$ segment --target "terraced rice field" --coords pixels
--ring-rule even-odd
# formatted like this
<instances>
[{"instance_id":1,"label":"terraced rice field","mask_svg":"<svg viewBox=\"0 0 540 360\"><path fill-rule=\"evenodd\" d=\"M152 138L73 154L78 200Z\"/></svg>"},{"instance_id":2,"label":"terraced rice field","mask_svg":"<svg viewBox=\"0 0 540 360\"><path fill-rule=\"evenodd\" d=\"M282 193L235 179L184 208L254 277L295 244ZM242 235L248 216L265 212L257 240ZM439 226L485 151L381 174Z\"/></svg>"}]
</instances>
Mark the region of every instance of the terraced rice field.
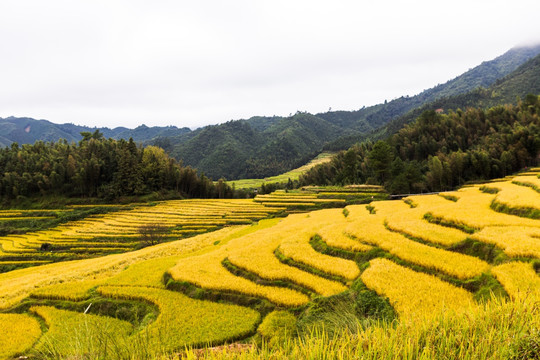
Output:
<instances>
[{"instance_id":1,"label":"terraced rice field","mask_svg":"<svg viewBox=\"0 0 540 360\"><path fill-rule=\"evenodd\" d=\"M133 351L142 351L138 344L145 343L144 350L153 355L181 351L184 347L223 343L251 337L267 314L288 314L293 318L307 312L311 302L363 288L373 296L387 302L402 320L424 321L445 311L448 316L463 314L490 301L483 293L493 291L493 295L521 301L526 298L540 301L539 259L540 221L518 210L540 211L540 193L529 185L537 182L536 174L515 177L439 195L412 196L402 200L373 202L369 205L353 205L292 214L286 217L255 221L269 214L274 207L265 207L263 203L310 203L318 199L316 195L279 193L260 198L258 202L234 201L215 201L167 202L151 207L142 206L64 225L54 230L1 240L9 249L2 256L15 249L30 262L43 242L55 244L73 243L73 247L92 246L98 238L109 237L119 244L135 237L137 226L158 220L175 231L220 228L215 231L134 251L82 260L44 265L0 274L0 324L12 324L17 329L25 323L31 336L24 338L21 331L1 325L0 339L10 336L17 339L0 351L0 359L16 355L57 349L61 356L74 356L71 334L58 324L70 323L70 328L81 329L81 339L92 338L96 332L106 335L112 330L118 346ZM113 318L113 314L98 311L127 303L154 308L139 322ZM80 352L97 356L111 350L102 343L80 340ZM90 303L111 304L84 315L83 311ZM35 326L39 318L46 324L46 332ZM486 187L496 187L499 191L485 191Z\"/></svg>"},{"instance_id":2,"label":"terraced rice field","mask_svg":"<svg viewBox=\"0 0 540 360\"><path fill-rule=\"evenodd\" d=\"M283 190L277 190L270 194L255 196L255 201L268 207L284 207L289 209L309 209L315 207L329 207L344 206L348 204L362 204L377 200L387 199L388 195L381 186L359 185L350 185L343 187L308 186L298 190L289 191Z\"/></svg>"},{"instance_id":3,"label":"terraced rice field","mask_svg":"<svg viewBox=\"0 0 540 360\"><path fill-rule=\"evenodd\" d=\"M442 309L446 311L462 311L473 305L473 297L471 293L441 280L434 276L414 271L388 260L379 258L371 261L370 266L362 275L362 280L368 287L372 288L378 293L388 297L393 306L402 317L422 317L438 315Z\"/></svg>"},{"instance_id":4,"label":"terraced rice field","mask_svg":"<svg viewBox=\"0 0 540 360\"><path fill-rule=\"evenodd\" d=\"M40 337L42 333L39 322L34 318L28 315L20 314L0 314L0 327L1 331L0 344L0 359L6 359L13 356L15 354L29 349Z\"/></svg>"},{"instance_id":5,"label":"terraced rice field","mask_svg":"<svg viewBox=\"0 0 540 360\"><path fill-rule=\"evenodd\" d=\"M95 215L82 220L66 223L48 230L0 237L0 264L39 264L70 259L93 257L110 253L119 253L129 251L141 246L141 227L158 223L166 229L165 237L169 240L175 240L214 230L226 226L251 223L283 209L278 207L268 208L249 200L179 200L161 202L154 206L140 205L128 210L122 210L101 215ZM4 217L25 214L27 220L35 212L30 210L4 211Z\"/></svg>"}]
</instances>

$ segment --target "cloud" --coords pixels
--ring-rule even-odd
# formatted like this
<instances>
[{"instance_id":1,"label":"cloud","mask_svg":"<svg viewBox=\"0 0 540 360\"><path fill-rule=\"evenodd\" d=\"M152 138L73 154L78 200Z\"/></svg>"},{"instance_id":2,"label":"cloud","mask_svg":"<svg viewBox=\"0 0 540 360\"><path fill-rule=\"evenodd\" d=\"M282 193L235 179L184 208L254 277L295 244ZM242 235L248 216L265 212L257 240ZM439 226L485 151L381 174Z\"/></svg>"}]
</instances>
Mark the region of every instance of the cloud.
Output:
<instances>
[{"instance_id":1,"label":"cloud","mask_svg":"<svg viewBox=\"0 0 540 360\"><path fill-rule=\"evenodd\" d=\"M297 110L316 112L329 109L355 109L403 95L411 95L452 78L483 61L492 59L517 44L536 41L540 26L536 19L540 4L536 1L457 1L444 3L427 1L393 1L368 3L353 1L207 1L201 2L167 1L152 2L128 0L80 2L67 1L7 0L0 3L0 45L4 50L0 62L0 116L32 116L58 122L74 122L89 125L118 125L134 127L140 124L157 125L198 126L257 115L286 115Z\"/></svg>"}]
</instances>

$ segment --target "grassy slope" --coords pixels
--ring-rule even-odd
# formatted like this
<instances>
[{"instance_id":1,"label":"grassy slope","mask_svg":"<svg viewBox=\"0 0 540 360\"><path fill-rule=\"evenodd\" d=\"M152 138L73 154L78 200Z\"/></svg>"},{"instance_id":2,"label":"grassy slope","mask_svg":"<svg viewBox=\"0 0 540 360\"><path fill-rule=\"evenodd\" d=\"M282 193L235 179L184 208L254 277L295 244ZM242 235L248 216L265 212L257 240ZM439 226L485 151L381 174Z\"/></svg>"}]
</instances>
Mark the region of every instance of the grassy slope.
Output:
<instances>
[{"instance_id":1,"label":"grassy slope","mask_svg":"<svg viewBox=\"0 0 540 360\"><path fill-rule=\"evenodd\" d=\"M279 183L287 183L290 178L293 181L298 180L301 174L313 167L320 164L330 161L333 154L328 152L325 152L320 154L315 158L308 163L298 168L276 176L269 177L262 179L243 179L232 181L231 182L235 187L237 189L252 189L259 188L262 184Z\"/></svg>"}]
</instances>

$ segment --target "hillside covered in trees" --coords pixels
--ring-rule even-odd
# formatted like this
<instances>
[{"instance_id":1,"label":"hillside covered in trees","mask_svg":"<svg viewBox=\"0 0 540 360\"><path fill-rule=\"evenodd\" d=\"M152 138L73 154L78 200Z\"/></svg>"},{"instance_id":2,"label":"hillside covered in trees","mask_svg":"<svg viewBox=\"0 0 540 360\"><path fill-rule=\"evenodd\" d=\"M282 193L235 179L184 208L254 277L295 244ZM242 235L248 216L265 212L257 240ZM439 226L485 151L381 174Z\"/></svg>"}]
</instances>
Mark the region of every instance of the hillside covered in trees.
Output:
<instances>
[{"instance_id":1,"label":"hillside covered in trees","mask_svg":"<svg viewBox=\"0 0 540 360\"><path fill-rule=\"evenodd\" d=\"M306 163L317 155L324 144L344 133L346 129L342 128L311 114L300 112L289 118L280 118L273 120L269 126L262 131L258 131L247 121L231 121L224 124L205 127L195 136L183 143L178 144L171 150L171 155L196 168L213 178L225 177L227 180L243 178L263 178L271 175L275 175L300 166Z\"/></svg>"},{"instance_id":2,"label":"hillside covered in trees","mask_svg":"<svg viewBox=\"0 0 540 360\"><path fill-rule=\"evenodd\" d=\"M153 146L142 147L137 145L133 139L123 140L105 139L99 131L82 133L83 139L78 143L69 143L65 140L54 142L37 141L34 145L13 143L10 147L0 149L0 168L4 170L0 178L0 198L9 199L38 195L52 195L90 197L99 197L112 200L122 196L130 196L147 194L156 191L170 191L186 197L232 197L232 190L222 180L215 184L203 175L199 176L194 168L181 166L177 161L166 154L163 149Z\"/></svg>"},{"instance_id":3,"label":"hillside covered in trees","mask_svg":"<svg viewBox=\"0 0 540 360\"><path fill-rule=\"evenodd\" d=\"M171 155L196 168L213 178L225 177L229 180L241 178L261 178L285 172L305 163L320 153L322 149L333 151L346 149L355 143L373 134L390 122L421 106L433 107L432 101L462 94L468 94L478 88L488 87L514 71L521 65L540 53L540 46L515 48L491 61L487 61L444 84L437 85L414 96L405 96L373 106L365 107L355 111L331 111L314 115L302 112L286 117L256 117L246 120L231 121L220 125L209 126L190 133L167 139ZM516 96L522 97L529 92L535 92L527 89L529 83L524 82L520 89L508 88L508 95L496 103L515 102ZM390 129L395 133L400 127Z\"/></svg>"},{"instance_id":4,"label":"hillside covered in trees","mask_svg":"<svg viewBox=\"0 0 540 360\"><path fill-rule=\"evenodd\" d=\"M414 122L406 126L387 139L375 142L364 142L339 153L332 161L315 167L300 178L301 185L319 185L367 183L384 185L391 193L414 193L452 189L469 181L503 177L525 167L538 164L540 149L540 101L537 95L528 95L516 105L497 106L488 109L474 108L441 114L434 111L426 111Z\"/></svg>"},{"instance_id":5,"label":"hillside covered in trees","mask_svg":"<svg viewBox=\"0 0 540 360\"><path fill-rule=\"evenodd\" d=\"M523 64L510 74L496 81L490 87L479 87L469 92L452 96L446 96L417 108L404 115L393 120L372 134L370 138L379 139L394 134L406 124L412 122L425 111L437 109L451 110L464 109L468 107L476 107L487 108L502 104L516 103L518 99L522 99L529 93L536 94L540 94L540 56L536 56Z\"/></svg>"}]
</instances>

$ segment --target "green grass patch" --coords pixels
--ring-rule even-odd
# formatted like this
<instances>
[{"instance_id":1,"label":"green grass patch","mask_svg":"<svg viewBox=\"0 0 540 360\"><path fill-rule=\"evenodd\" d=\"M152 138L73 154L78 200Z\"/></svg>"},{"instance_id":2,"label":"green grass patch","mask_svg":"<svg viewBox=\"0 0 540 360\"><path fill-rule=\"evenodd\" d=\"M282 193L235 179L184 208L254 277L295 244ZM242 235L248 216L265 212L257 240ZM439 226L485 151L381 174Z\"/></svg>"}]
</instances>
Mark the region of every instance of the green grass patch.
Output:
<instances>
[{"instance_id":1,"label":"green grass patch","mask_svg":"<svg viewBox=\"0 0 540 360\"><path fill-rule=\"evenodd\" d=\"M447 220L441 217L437 217L432 214L433 213L428 212L422 217L426 220L431 223L460 230L470 234L474 233L477 230L464 224L457 223L450 221Z\"/></svg>"},{"instance_id":2,"label":"green grass patch","mask_svg":"<svg viewBox=\"0 0 540 360\"><path fill-rule=\"evenodd\" d=\"M308 335L318 330L328 332L329 336L334 336L345 330L355 333L374 325L381 321L391 321L397 317L397 315L387 298L380 297L377 293L369 289L358 279L353 284L350 289L342 293L329 297L320 297L315 299L307 305L304 311L299 315L298 326L298 331L300 335Z\"/></svg>"},{"instance_id":3,"label":"green grass patch","mask_svg":"<svg viewBox=\"0 0 540 360\"><path fill-rule=\"evenodd\" d=\"M517 207L513 207L503 203L498 202L495 198L491 203L490 206L494 211L517 216L522 217L534 219L540 219L540 210L535 208Z\"/></svg>"},{"instance_id":4,"label":"green grass patch","mask_svg":"<svg viewBox=\"0 0 540 360\"><path fill-rule=\"evenodd\" d=\"M448 250L461 253L467 255L473 256L485 261L491 264L497 265L507 261L508 257L503 251L494 244L490 244L469 238L457 244L452 245Z\"/></svg>"},{"instance_id":5,"label":"green grass patch","mask_svg":"<svg viewBox=\"0 0 540 360\"><path fill-rule=\"evenodd\" d=\"M443 197L444 199L454 202L456 202L460 199L457 197L452 195L444 194L439 194L439 196Z\"/></svg>"},{"instance_id":6,"label":"green grass patch","mask_svg":"<svg viewBox=\"0 0 540 360\"><path fill-rule=\"evenodd\" d=\"M495 187L491 187L486 185L479 187L479 190L485 193L492 194L496 194L501 191L500 190L500 189Z\"/></svg>"},{"instance_id":7,"label":"green grass patch","mask_svg":"<svg viewBox=\"0 0 540 360\"><path fill-rule=\"evenodd\" d=\"M282 310L275 310L267 315L259 326L257 331L267 343L271 347L275 346L296 335L296 324L297 320L295 315L290 312Z\"/></svg>"},{"instance_id":8,"label":"green grass patch","mask_svg":"<svg viewBox=\"0 0 540 360\"><path fill-rule=\"evenodd\" d=\"M419 205L415 203L414 203L412 199L405 199L402 201L408 205L409 205L410 208L415 208Z\"/></svg>"}]
</instances>

